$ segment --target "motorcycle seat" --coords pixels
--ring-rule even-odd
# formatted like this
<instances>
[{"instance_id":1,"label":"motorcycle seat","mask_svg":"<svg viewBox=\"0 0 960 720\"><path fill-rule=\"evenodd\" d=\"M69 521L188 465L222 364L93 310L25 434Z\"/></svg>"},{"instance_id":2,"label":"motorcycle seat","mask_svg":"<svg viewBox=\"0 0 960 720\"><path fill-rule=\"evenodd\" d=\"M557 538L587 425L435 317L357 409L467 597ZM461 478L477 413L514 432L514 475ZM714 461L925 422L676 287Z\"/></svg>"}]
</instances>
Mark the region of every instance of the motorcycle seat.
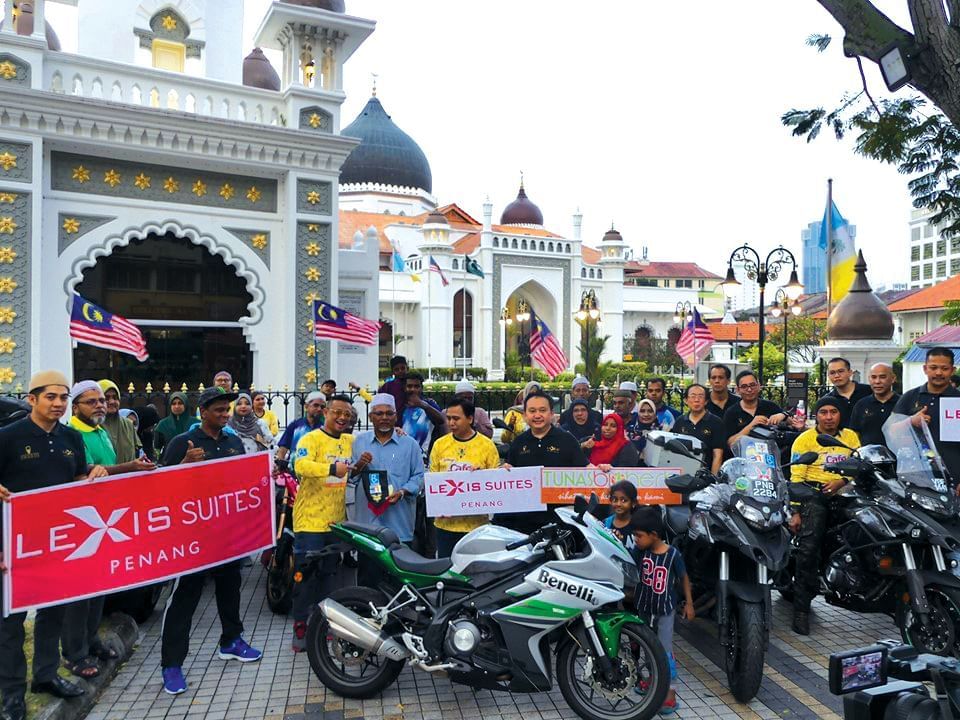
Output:
<instances>
[{"instance_id":1,"label":"motorcycle seat","mask_svg":"<svg viewBox=\"0 0 960 720\"><path fill-rule=\"evenodd\" d=\"M691 512L689 507L685 505L668 505L665 509L665 523L675 534L682 534L686 533L688 529Z\"/></svg>"},{"instance_id":2,"label":"motorcycle seat","mask_svg":"<svg viewBox=\"0 0 960 720\"><path fill-rule=\"evenodd\" d=\"M345 528L367 535L374 537L378 540L385 546L389 548L400 544L398 537L392 529L371 524L350 521L346 521L339 524Z\"/></svg>"},{"instance_id":3,"label":"motorcycle seat","mask_svg":"<svg viewBox=\"0 0 960 720\"><path fill-rule=\"evenodd\" d=\"M405 571L418 573L426 575L441 575L452 567L451 558L429 559L404 546L390 549L390 553L398 568Z\"/></svg>"}]
</instances>

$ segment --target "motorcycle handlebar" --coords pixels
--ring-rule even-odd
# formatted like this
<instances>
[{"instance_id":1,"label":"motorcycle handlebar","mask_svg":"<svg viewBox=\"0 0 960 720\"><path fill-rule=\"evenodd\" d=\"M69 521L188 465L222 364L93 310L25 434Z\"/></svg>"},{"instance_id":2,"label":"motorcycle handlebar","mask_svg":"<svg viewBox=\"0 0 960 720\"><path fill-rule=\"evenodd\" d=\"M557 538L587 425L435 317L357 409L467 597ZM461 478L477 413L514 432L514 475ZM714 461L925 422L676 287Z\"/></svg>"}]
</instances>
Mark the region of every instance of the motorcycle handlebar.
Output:
<instances>
[{"instance_id":1,"label":"motorcycle handlebar","mask_svg":"<svg viewBox=\"0 0 960 720\"><path fill-rule=\"evenodd\" d=\"M510 543L505 546L505 550L510 551L517 549L526 545L535 545L540 541L544 539L555 530L557 526L555 524L551 524L536 530L525 538Z\"/></svg>"}]
</instances>

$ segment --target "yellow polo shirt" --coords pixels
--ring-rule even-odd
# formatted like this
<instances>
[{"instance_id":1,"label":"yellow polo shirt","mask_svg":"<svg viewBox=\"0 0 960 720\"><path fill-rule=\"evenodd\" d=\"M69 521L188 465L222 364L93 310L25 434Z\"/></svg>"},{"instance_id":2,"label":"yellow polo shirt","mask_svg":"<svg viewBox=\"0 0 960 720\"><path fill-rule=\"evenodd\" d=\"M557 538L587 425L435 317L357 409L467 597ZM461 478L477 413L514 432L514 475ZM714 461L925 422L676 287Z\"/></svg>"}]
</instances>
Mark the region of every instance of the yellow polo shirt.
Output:
<instances>
[{"instance_id":1,"label":"yellow polo shirt","mask_svg":"<svg viewBox=\"0 0 960 720\"><path fill-rule=\"evenodd\" d=\"M331 524L344 521L346 517L345 497L346 479L330 475L330 465L337 462L349 463L351 459L353 436L347 433L335 438L321 428L307 433L300 440L295 449L297 475L301 479L293 511L294 532L328 532Z\"/></svg>"}]
</instances>

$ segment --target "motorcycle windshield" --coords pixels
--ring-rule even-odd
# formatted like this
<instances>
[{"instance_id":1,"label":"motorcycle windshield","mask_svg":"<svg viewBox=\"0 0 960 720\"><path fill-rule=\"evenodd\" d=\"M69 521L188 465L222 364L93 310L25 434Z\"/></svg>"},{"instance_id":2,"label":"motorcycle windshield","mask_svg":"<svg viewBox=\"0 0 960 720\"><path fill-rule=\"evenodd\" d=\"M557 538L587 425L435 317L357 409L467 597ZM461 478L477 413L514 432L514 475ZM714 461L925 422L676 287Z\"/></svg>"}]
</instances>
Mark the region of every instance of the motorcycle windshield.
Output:
<instances>
[{"instance_id":1,"label":"motorcycle windshield","mask_svg":"<svg viewBox=\"0 0 960 720\"><path fill-rule=\"evenodd\" d=\"M779 459L780 450L774 441L745 436L739 439L731 447L732 452L735 457L755 461L768 468L770 479L782 484L785 480L780 468Z\"/></svg>"},{"instance_id":2,"label":"motorcycle windshield","mask_svg":"<svg viewBox=\"0 0 960 720\"><path fill-rule=\"evenodd\" d=\"M720 471L720 478L730 489L741 497L750 498L762 503L783 503L786 499L786 485L776 464L772 465L763 459L736 457L724 462Z\"/></svg>"},{"instance_id":3,"label":"motorcycle windshield","mask_svg":"<svg viewBox=\"0 0 960 720\"><path fill-rule=\"evenodd\" d=\"M882 427L887 447L897 459L897 476L900 481L917 487L928 488L939 493L948 492L947 475L928 426L922 423L918 429L912 425L910 416L892 413Z\"/></svg>"}]
</instances>

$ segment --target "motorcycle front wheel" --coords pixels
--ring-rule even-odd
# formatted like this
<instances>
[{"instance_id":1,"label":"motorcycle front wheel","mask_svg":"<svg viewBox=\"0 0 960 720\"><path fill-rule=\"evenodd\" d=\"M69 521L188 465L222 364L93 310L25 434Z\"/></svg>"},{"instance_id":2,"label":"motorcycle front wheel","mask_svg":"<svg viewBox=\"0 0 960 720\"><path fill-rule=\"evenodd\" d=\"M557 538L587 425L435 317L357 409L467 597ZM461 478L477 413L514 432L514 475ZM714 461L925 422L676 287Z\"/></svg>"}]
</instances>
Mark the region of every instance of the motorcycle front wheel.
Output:
<instances>
[{"instance_id":1,"label":"motorcycle front wheel","mask_svg":"<svg viewBox=\"0 0 960 720\"><path fill-rule=\"evenodd\" d=\"M286 547L278 546L274 551L267 566L266 581L266 599L271 611L277 614L288 614L292 606L292 601L294 581L294 555L291 542L284 538L281 542L287 541Z\"/></svg>"},{"instance_id":2,"label":"motorcycle front wheel","mask_svg":"<svg viewBox=\"0 0 960 720\"><path fill-rule=\"evenodd\" d=\"M758 692L762 680L764 663L764 609L762 603L746 602L738 600L730 614L728 625L728 644L725 649L725 668L729 687L735 698L742 702L749 702Z\"/></svg>"},{"instance_id":3,"label":"motorcycle front wheel","mask_svg":"<svg viewBox=\"0 0 960 720\"><path fill-rule=\"evenodd\" d=\"M960 591L938 585L930 585L924 588L930 609L928 626L924 627L919 618L915 615L909 602L901 602L898 608L896 619L904 641L923 653L960 657Z\"/></svg>"},{"instance_id":4,"label":"motorcycle front wheel","mask_svg":"<svg viewBox=\"0 0 960 720\"><path fill-rule=\"evenodd\" d=\"M385 659L356 646L348 641L332 635L325 617L320 611L314 611L309 619L306 636L306 645L311 668L323 685L342 697L364 699L376 696L396 680L403 667L403 662ZM389 600L381 591L371 588L358 586L340 589L330 593L329 597L364 618L372 618L370 603L383 607Z\"/></svg>"},{"instance_id":5,"label":"motorcycle front wheel","mask_svg":"<svg viewBox=\"0 0 960 720\"><path fill-rule=\"evenodd\" d=\"M566 702L577 715L585 720L649 720L657 715L663 704L670 686L670 673L665 651L654 632L647 626L629 623L622 625L620 633L620 653L612 662L618 665L623 679L619 687L612 687L607 684L593 659L577 642L565 643L558 654L556 662L557 683Z\"/></svg>"}]
</instances>

